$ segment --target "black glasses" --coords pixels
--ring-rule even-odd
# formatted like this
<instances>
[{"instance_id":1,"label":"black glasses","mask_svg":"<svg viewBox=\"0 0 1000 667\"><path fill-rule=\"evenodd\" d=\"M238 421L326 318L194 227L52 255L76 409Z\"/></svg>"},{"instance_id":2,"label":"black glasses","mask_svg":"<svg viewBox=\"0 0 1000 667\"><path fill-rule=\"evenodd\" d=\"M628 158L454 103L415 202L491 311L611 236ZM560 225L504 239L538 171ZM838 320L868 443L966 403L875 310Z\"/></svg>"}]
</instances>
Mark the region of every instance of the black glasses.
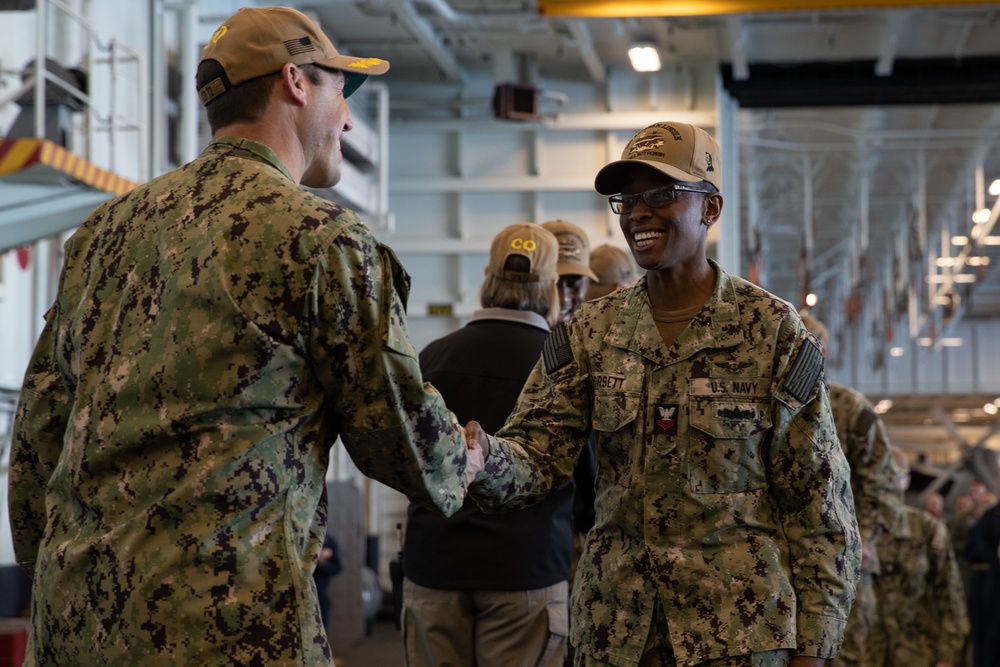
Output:
<instances>
[{"instance_id":1,"label":"black glasses","mask_svg":"<svg viewBox=\"0 0 1000 667\"><path fill-rule=\"evenodd\" d=\"M616 194L608 197L609 203L613 212L617 214L627 214L633 210L640 197L649 208L658 208L666 206L676 199L676 193L680 191L710 194L708 190L677 184L672 184L648 190L639 194Z\"/></svg>"}]
</instances>

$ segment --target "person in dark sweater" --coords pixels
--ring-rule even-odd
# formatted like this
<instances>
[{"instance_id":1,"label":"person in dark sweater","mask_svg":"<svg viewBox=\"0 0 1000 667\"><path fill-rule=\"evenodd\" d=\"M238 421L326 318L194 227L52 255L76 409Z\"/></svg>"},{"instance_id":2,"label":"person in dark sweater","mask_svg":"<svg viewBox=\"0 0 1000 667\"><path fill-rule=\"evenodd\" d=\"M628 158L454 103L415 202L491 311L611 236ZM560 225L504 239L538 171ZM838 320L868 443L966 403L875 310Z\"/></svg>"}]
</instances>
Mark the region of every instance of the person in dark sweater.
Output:
<instances>
[{"instance_id":1,"label":"person in dark sweater","mask_svg":"<svg viewBox=\"0 0 1000 667\"><path fill-rule=\"evenodd\" d=\"M480 667L557 666L564 662L568 629L567 590L573 531L573 483L569 482L532 507L504 514L485 514L469 500L455 516L446 518L412 504L409 509L402 563L404 572L402 627L408 667L431 667L473 665ZM494 238L481 295L481 306L462 329L429 344L419 356L424 379L432 383L461 422L476 418L490 433L499 429L506 420L559 315L557 280L558 241L552 233L534 223L522 223L505 228Z\"/></svg>"}]
</instances>

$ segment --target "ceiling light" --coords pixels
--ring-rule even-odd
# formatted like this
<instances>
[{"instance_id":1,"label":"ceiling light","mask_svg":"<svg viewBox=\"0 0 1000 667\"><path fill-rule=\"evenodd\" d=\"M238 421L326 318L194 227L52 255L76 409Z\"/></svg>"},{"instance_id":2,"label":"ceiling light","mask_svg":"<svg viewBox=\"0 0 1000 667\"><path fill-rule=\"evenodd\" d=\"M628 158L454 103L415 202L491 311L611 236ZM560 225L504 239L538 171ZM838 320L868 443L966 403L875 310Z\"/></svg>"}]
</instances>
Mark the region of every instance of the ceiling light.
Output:
<instances>
[{"instance_id":1,"label":"ceiling light","mask_svg":"<svg viewBox=\"0 0 1000 667\"><path fill-rule=\"evenodd\" d=\"M813 293L806 294L805 301L807 306L812 307L816 305L818 301L817 295Z\"/></svg>"},{"instance_id":2,"label":"ceiling light","mask_svg":"<svg viewBox=\"0 0 1000 667\"><path fill-rule=\"evenodd\" d=\"M951 267L955 265L956 261L954 257L940 257L935 260L935 264L939 267Z\"/></svg>"},{"instance_id":3,"label":"ceiling light","mask_svg":"<svg viewBox=\"0 0 1000 667\"><path fill-rule=\"evenodd\" d=\"M875 406L875 411L880 414L883 414L887 412L892 408L893 402L889 399L881 399Z\"/></svg>"},{"instance_id":4,"label":"ceiling light","mask_svg":"<svg viewBox=\"0 0 1000 667\"><path fill-rule=\"evenodd\" d=\"M657 49L654 45L647 43L639 43L631 45L628 51L628 55L634 70L638 72L652 72L659 71L661 67L660 57Z\"/></svg>"},{"instance_id":5,"label":"ceiling light","mask_svg":"<svg viewBox=\"0 0 1000 667\"><path fill-rule=\"evenodd\" d=\"M941 347L959 347L964 345L964 339L960 338L942 338L935 340L929 337L923 337L916 339L916 345L923 347L930 347L935 345Z\"/></svg>"},{"instance_id":6,"label":"ceiling light","mask_svg":"<svg viewBox=\"0 0 1000 667\"><path fill-rule=\"evenodd\" d=\"M991 403L986 403L983 407L984 412L988 414L993 415L997 414L1000 409L994 403L990 402Z\"/></svg>"},{"instance_id":7,"label":"ceiling light","mask_svg":"<svg viewBox=\"0 0 1000 667\"><path fill-rule=\"evenodd\" d=\"M897 346L895 346L890 349L890 355L893 357L900 357L904 355L904 348Z\"/></svg>"},{"instance_id":8,"label":"ceiling light","mask_svg":"<svg viewBox=\"0 0 1000 667\"><path fill-rule=\"evenodd\" d=\"M988 189L989 194L995 196L1000 195L1000 179L993 181L990 185Z\"/></svg>"},{"instance_id":9,"label":"ceiling light","mask_svg":"<svg viewBox=\"0 0 1000 667\"><path fill-rule=\"evenodd\" d=\"M981 237L980 242L984 245L1000 245L1000 236L986 236L982 238Z\"/></svg>"},{"instance_id":10,"label":"ceiling light","mask_svg":"<svg viewBox=\"0 0 1000 667\"><path fill-rule=\"evenodd\" d=\"M986 256L971 256L966 259L966 264L970 266L987 266L990 262L990 258Z\"/></svg>"},{"instance_id":11,"label":"ceiling light","mask_svg":"<svg viewBox=\"0 0 1000 667\"><path fill-rule=\"evenodd\" d=\"M978 224L982 224L988 221L991 214L991 210L987 208L983 208L973 213L972 218L973 222Z\"/></svg>"},{"instance_id":12,"label":"ceiling light","mask_svg":"<svg viewBox=\"0 0 1000 667\"><path fill-rule=\"evenodd\" d=\"M969 238L966 236L952 236L951 241L952 245L959 246L965 246L969 242Z\"/></svg>"}]
</instances>

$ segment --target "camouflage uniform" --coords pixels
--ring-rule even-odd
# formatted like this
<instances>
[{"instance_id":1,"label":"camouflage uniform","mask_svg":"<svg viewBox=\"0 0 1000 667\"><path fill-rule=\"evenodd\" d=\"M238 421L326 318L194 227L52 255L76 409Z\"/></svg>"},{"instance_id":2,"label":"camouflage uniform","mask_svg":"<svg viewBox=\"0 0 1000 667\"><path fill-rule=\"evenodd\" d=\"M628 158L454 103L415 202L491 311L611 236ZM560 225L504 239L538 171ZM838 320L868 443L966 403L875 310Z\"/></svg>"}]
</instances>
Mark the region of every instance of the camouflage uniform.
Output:
<instances>
[{"instance_id":1,"label":"camouflage uniform","mask_svg":"<svg viewBox=\"0 0 1000 667\"><path fill-rule=\"evenodd\" d=\"M718 276L714 294L671 347L664 346L647 304L646 279L581 307L572 320L553 331L508 423L491 439L486 469L470 487L470 495L488 510L523 506L568 479L589 431L595 429L598 461L596 523L589 533L573 590L571 636L578 653L616 665L638 664L659 603L666 616L670 642L678 664L689 665L727 656L784 649L827 658L837 653L853 594L861 555L847 465L838 443L823 378L821 348L789 305L744 280L726 274L713 263Z\"/></svg>"},{"instance_id":2,"label":"camouflage uniform","mask_svg":"<svg viewBox=\"0 0 1000 667\"><path fill-rule=\"evenodd\" d=\"M10 480L10 503L16 555L35 582L29 664L331 665L312 578L326 522L325 478L330 447L339 435L361 471L449 514L462 505L465 447L439 395L421 380L416 353L408 340L405 307L408 278L389 249L378 244L354 213L300 189L272 150L250 141L226 137L212 142L199 159L99 207L68 242L60 289L26 375L15 425Z\"/></svg>"},{"instance_id":3,"label":"camouflage uniform","mask_svg":"<svg viewBox=\"0 0 1000 667\"><path fill-rule=\"evenodd\" d=\"M890 530L895 522L898 505L899 488L896 470L893 466L884 425L871 404L860 391L830 382L829 387L831 405L841 445L851 469L851 485L854 497L856 514L862 542L869 549L869 559L863 563L855 601L850 614L841 651L837 658L831 663L832 667L860 666L865 664L864 647L876 619L877 607L873 581L879 570L876 545L879 538Z\"/></svg>"},{"instance_id":4,"label":"camouflage uniform","mask_svg":"<svg viewBox=\"0 0 1000 667\"><path fill-rule=\"evenodd\" d=\"M938 662L958 663L969 627L959 570L945 524L919 508L904 506L891 533L879 540L878 547L881 570L875 584L879 608L878 620L870 636L866 653L866 665L873 667L932 667Z\"/></svg>"}]
</instances>

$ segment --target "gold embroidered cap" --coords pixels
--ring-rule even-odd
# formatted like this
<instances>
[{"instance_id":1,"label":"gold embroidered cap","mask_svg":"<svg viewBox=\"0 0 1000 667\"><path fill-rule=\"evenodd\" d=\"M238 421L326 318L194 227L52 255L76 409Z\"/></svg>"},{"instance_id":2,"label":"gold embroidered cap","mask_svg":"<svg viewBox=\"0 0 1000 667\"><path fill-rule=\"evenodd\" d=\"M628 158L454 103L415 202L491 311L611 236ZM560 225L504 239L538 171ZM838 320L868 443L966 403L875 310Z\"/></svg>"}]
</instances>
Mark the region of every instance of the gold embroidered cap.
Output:
<instances>
[{"instance_id":1,"label":"gold embroidered cap","mask_svg":"<svg viewBox=\"0 0 1000 667\"><path fill-rule=\"evenodd\" d=\"M246 81L279 71L287 63L312 64L343 71L345 78L344 97L348 97L371 75L382 75L389 69L389 62L376 58L366 58L341 55L322 31L308 16L291 7L244 7L228 18L215 32L202 52L201 61L212 60L219 62L225 73L225 77L218 77L199 89L198 93L203 106L231 88Z\"/></svg>"},{"instance_id":2,"label":"gold embroidered cap","mask_svg":"<svg viewBox=\"0 0 1000 667\"><path fill-rule=\"evenodd\" d=\"M716 140L703 129L686 123L660 122L649 126L638 132L627 144L620 159L605 166L598 173L595 179L595 188L600 194L611 195L621 193L624 185L623 181L631 165L640 164L653 168L673 179L685 182L707 181L721 191L720 147Z\"/></svg>"},{"instance_id":3,"label":"gold embroidered cap","mask_svg":"<svg viewBox=\"0 0 1000 667\"><path fill-rule=\"evenodd\" d=\"M491 275L501 279L522 282L542 282L555 280L558 276L557 267L559 252L559 245L555 236L540 225L526 222L508 226L499 232L492 241L488 269ZM514 271L506 266L508 258L515 255L524 257L530 261L526 271Z\"/></svg>"}]
</instances>

